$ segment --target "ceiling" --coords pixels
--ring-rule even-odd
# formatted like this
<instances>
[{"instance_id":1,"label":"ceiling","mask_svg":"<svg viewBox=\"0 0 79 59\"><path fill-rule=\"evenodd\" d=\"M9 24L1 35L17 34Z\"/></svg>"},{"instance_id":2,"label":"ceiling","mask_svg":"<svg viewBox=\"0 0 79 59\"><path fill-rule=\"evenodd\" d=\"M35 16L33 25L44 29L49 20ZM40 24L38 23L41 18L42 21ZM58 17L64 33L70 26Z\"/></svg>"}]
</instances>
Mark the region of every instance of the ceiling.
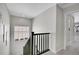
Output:
<instances>
[{"instance_id":1,"label":"ceiling","mask_svg":"<svg viewBox=\"0 0 79 59\"><path fill-rule=\"evenodd\" d=\"M8 3L6 4L10 14L16 16L30 18L34 18L35 17L49 8L56 4L57 3ZM58 4L61 8L65 8L75 5L77 3L58 3Z\"/></svg>"},{"instance_id":2,"label":"ceiling","mask_svg":"<svg viewBox=\"0 0 79 59\"><path fill-rule=\"evenodd\" d=\"M58 5L62 8L64 9L62 10L66 10L73 13L71 13L74 17L74 21L75 23L79 23L79 11L78 13L79 9L79 6L78 8L79 4L79 3L63 3ZM76 12L73 12L71 11L75 11ZM77 10L78 11L76 11L76 10Z\"/></svg>"},{"instance_id":3,"label":"ceiling","mask_svg":"<svg viewBox=\"0 0 79 59\"><path fill-rule=\"evenodd\" d=\"M59 3L58 5L62 8L66 8L76 4L77 3Z\"/></svg>"},{"instance_id":4,"label":"ceiling","mask_svg":"<svg viewBox=\"0 0 79 59\"><path fill-rule=\"evenodd\" d=\"M5 5L7 5L9 12L11 15L23 17L32 18L40 14L41 13L54 5L56 4L52 3L8 3Z\"/></svg>"}]
</instances>

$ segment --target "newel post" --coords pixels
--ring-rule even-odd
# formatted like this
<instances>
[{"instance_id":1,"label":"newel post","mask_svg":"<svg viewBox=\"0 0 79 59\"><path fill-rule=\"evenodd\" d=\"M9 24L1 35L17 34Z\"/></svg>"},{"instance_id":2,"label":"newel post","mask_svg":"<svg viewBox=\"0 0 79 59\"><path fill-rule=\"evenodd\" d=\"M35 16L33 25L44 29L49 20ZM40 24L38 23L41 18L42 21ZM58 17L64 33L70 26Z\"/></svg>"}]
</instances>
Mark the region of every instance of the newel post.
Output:
<instances>
[{"instance_id":1,"label":"newel post","mask_svg":"<svg viewBox=\"0 0 79 59\"><path fill-rule=\"evenodd\" d=\"M34 32L32 32L31 35L31 40L32 52L32 56L33 54L33 38Z\"/></svg>"}]
</instances>

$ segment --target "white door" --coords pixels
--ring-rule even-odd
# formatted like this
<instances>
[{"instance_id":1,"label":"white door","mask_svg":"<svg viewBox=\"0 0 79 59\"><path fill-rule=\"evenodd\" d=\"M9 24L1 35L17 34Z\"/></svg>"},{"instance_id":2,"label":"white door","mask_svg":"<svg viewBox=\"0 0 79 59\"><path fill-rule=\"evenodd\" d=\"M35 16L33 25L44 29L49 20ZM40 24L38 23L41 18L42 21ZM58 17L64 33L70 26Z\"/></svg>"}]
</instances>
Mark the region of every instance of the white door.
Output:
<instances>
[{"instance_id":1,"label":"white door","mask_svg":"<svg viewBox=\"0 0 79 59\"><path fill-rule=\"evenodd\" d=\"M70 15L66 15L66 29L65 34L66 32L66 38L65 43L66 41L66 47L71 45L71 44L74 39L74 17Z\"/></svg>"},{"instance_id":2,"label":"white door","mask_svg":"<svg viewBox=\"0 0 79 59\"><path fill-rule=\"evenodd\" d=\"M70 46L74 40L74 18L71 14L70 17Z\"/></svg>"},{"instance_id":3,"label":"white door","mask_svg":"<svg viewBox=\"0 0 79 59\"><path fill-rule=\"evenodd\" d=\"M66 35L66 46L69 46L70 44L70 22L69 15L67 15L66 18L66 33L65 31Z\"/></svg>"}]
</instances>

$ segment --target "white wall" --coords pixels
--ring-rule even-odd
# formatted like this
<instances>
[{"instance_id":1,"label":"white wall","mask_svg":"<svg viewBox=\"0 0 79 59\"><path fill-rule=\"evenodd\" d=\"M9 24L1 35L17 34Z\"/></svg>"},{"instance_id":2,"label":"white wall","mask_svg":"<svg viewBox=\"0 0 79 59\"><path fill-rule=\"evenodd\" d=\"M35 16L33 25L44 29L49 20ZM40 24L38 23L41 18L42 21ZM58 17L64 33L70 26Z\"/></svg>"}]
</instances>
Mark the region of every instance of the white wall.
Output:
<instances>
[{"instance_id":1,"label":"white wall","mask_svg":"<svg viewBox=\"0 0 79 59\"><path fill-rule=\"evenodd\" d=\"M51 33L51 36L49 42L49 46L50 50L54 52L55 48L55 42L53 42L57 39L55 39L56 33L56 5L53 6L42 13L33 19L33 31L36 33L49 33L47 32Z\"/></svg>"},{"instance_id":2,"label":"white wall","mask_svg":"<svg viewBox=\"0 0 79 59\"><path fill-rule=\"evenodd\" d=\"M16 54L16 53L19 49L15 49L16 46L15 46L14 42L16 42L14 41L14 26L16 26L16 25L29 26L30 27L30 32L31 32L32 26L31 25L32 25L32 20L26 18L18 17L17 16L10 16L10 19L11 19L10 24L11 26L10 26L11 31L10 31L11 33L10 34L11 35L11 38L10 39L12 40L10 41L11 42L11 46L10 46L11 52L10 52L11 54ZM22 51L18 52L22 54ZM21 44L20 45L21 45ZM18 53L17 54L18 54Z\"/></svg>"},{"instance_id":3,"label":"white wall","mask_svg":"<svg viewBox=\"0 0 79 59\"><path fill-rule=\"evenodd\" d=\"M1 33L0 38L0 53L1 55L5 54L3 55L8 55L10 50L10 46L9 48L10 44L10 40L9 37L10 39L9 32L10 34L9 30L10 32L10 27L9 20L10 22L9 17L9 15L8 10L5 4L0 4L0 13L2 17L0 19L0 26L1 24L3 28L3 24L4 24L6 28L5 29L5 34L4 32L5 36L4 40L5 40L3 44L3 33ZM1 31L0 32L4 30L0 28ZM6 43L6 39L7 41L7 46Z\"/></svg>"},{"instance_id":4,"label":"white wall","mask_svg":"<svg viewBox=\"0 0 79 59\"><path fill-rule=\"evenodd\" d=\"M56 52L57 52L64 48L64 18L63 9L61 8L57 5L56 8Z\"/></svg>"}]
</instances>

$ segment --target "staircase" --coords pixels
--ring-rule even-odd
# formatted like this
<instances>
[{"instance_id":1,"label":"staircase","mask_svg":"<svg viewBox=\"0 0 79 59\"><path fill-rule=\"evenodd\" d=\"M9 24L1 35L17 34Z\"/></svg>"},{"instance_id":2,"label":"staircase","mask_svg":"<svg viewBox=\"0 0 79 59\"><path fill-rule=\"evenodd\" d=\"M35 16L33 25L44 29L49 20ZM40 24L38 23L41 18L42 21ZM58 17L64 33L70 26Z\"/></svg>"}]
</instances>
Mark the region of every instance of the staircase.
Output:
<instances>
[{"instance_id":1,"label":"staircase","mask_svg":"<svg viewBox=\"0 0 79 59\"><path fill-rule=\"evenodd\" d=\"M51 33L36 33L35 35L33 31L28 41L25 45L23 49L23 54L26 55L39 55L44 53L48 51L49 51L49 34Z\"/></svg>"}]
</instances>

